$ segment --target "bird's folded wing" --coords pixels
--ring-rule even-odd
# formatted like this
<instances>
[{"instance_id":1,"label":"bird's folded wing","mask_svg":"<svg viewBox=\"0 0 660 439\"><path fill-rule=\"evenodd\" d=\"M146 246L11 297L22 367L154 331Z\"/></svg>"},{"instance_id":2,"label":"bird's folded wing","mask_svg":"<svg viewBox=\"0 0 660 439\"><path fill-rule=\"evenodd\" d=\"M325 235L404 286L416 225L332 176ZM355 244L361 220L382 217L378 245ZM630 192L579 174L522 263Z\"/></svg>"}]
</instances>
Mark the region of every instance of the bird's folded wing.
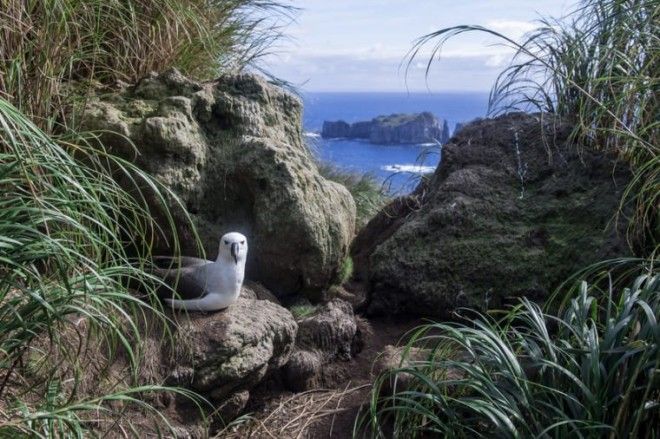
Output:
<instances>
[{"instance_id":1,"label":"bird's folded wing","mask_svg":"<svg viewBox=\"0 0 660 439\"><path fill-rule=\"evenodd\" d=\"M202 265L210 263L211 261L204 259L194 257L184 256L178 257L160 256L156 256L152 258L154 262L158 267L164 268L187 267Z\"/></svg>"},{"instance_id":2,"label":"bird's folded wing","mask_svg":"<svg viewBox=\"0 0 660 439\"><path fill-rule=\"evenodd\" d=\"M204 296L206 291L206 286L199 276L195 275L200 265L194 266L183 267L179 269L175 268L169 269L155 268L154 273L165 281L177 294L181 299L186 300L199 298ZM158 294L161 297L172 298L172 291L168 291L165 288L161 288Z\"/></svg>"}]
</instances>

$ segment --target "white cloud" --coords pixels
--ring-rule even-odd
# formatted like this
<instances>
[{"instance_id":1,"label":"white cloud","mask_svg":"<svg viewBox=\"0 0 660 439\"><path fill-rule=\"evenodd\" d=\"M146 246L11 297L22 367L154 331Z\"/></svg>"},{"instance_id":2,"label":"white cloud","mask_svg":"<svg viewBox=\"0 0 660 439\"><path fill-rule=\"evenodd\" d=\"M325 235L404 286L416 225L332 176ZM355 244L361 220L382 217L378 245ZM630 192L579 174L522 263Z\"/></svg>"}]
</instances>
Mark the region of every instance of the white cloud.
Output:
<instances>
[{"instance_id":1,"label":"white cloud","mask_svg":"<svg viewBox=\"0 0 660 439\"><path fill-rule=\"evenodd\" d=\"M529 21L507 20L492 20L487 22L486 27L501 33L510 38L516 39L537 28L539 24Z\"/></svg>"},{"instance_id":2,"label":"white cloud","mask_svg":"<svg viewBox=\"0 0 660 439\"><path fill-rule=\"evenodd\" d=\"M432 63L428 78L426 74L426 59L420 59L411 65L408 71L399 57L394 58L360 59L359 57L338 55L340 56L318 56L292 57L288 63L276 63L268 67L272 73L310 91L334 91L338 89L337 84L342 84L341 91L440 91L444 90L465 91L488 91L500 69L488 64L489 57L465 57Z\"/></svg>"},{"instance_id":3,"label":"white cloud","mask_svg":"<svg viewBox=\"0 0 660 439\"><path fill-rule=\"evenodd\" d=\"M296 57L303 57L307 58L318 57L343 57L354 58L362 60L396 60L400 62L405 59L409 52L408 48L386 48L383 46L375 45L367 49L361 48L342 50L311 51L307 50L302 50L294 52ZM509 56L513 53L513 49L502 44L452 44L435 53L443 59L456 58L460 59L499 56ZM425 63L433 53L433 46L432 43L427 46L418 52L415 58Z\"/></svg>"},{"instance_id":4,"label":"white cloud","mask_svg":"<svg viewBox=\"0 0 660 439\"><path fill-rule=\"evenodd\" d=\"M414 89L426 89L425 71L436 41L431 41L419 51L406 73L407 55L419 37L430 32L464 23L477 23L517 40L538 26L533 20L540 15L559 15L565 5L577 0L469 0L464 2L429 0L359 0L309 0L295 2L287 0L303 8L296 22L286 32L294 37L281 46L280 56L268 56L266 68L282 78L304 86L308 90L380 90L399 91L408 86ZM440 60L434 59L428 80L434 90L488 90L496 76L509 61L515 51L492 35L476 32L469 32L450 39L441 52Z\"/></svg>"},{"instance_id":5,"label":"white cloud","mask_svg":"<svg viewBox=\"0 0 660 439\"><path fill-rule=\"evenodd\" d=\"M498 55L491 56L486 59L485 64L486 66L491 67L503 67L510 61L511 57L511 55L497 54Z\"/></svg>"}]
</instances>

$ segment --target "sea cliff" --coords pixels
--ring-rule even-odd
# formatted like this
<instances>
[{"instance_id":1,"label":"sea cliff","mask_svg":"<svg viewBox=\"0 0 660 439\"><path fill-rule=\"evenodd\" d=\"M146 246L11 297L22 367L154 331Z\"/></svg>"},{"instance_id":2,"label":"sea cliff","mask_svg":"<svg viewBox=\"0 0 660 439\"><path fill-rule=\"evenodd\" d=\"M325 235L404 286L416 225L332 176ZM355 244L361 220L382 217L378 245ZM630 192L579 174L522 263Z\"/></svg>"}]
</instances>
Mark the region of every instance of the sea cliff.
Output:
<instances>
[{"instance_id":1,"label":"sea cliff","mask_svg":"<svg viewBox=\"0 0 660 439\"><path fill-rule=\"evenodd\" d=\"M375 144L415 144L431 142L445 143L449 138L449 129L447 121L440 120L428 111L416 114L394 114L387 116L379 116L369 121L362 121L350 124L342 120L336 121L324 121L321 136L325 138L338 138L363 139Z\"/></svg>"}]
</instances>

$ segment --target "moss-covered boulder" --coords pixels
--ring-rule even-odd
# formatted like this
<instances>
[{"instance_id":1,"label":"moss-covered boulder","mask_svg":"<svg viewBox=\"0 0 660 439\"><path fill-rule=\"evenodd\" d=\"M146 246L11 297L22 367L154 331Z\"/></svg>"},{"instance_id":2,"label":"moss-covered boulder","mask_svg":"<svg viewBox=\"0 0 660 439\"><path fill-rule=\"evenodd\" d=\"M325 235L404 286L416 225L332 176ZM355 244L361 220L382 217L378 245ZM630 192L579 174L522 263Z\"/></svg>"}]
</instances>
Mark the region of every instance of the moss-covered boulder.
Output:
<instances>
[{"instance_id":1,"label":"moss-covered boulder","mask_svg":"<svg viewBox=\"0 0 660 439\"><path fill-rule=\"evenodd\" d=\"M240 231L248 237L250 248L247 265L248 278L259 281L279 296L302 292L314 297L336 278L354 233L355 203L345 187L322 178L302 138L301 117L302 106L299 99L255 75L248 74L228 76L206 83L191 81L173 69L160 75L151 75L133 86L98 94L88 101L84 125L88 128L105 131L101 139L109 150L133 161L173 191L182 201L184 210L170 203L181 240L183 254L197 254L196 242L186 219L186 210L196 225L208 257L214 258L219 237L229 231ZM143 188L155 215L166 232L167 218L149 188ZM167 253L172 251L173 239L166 233L157 237L154 252Z\"/></svg>"},{"instance_id":2,"label":"moss-covered boulder","mask_svg":"<svg viewBox=\"0 0 660 439\"><path fill-rule=\"evenodd\" d=\"M525 296L542 301L564 280L575 271L597 261L626 253L626 247L615 230L613 218L629 175L609 157L584 151L580 154L566 144L571 127L549 118L542 121L534 115L513 114L494 119L479 121L464 127L443 149L441 163L431 178L419 186L411 196L395 200L374 218L361 232L353 243L352 254L358 279L367 283L370 296L369 310L373 313L407 313L445 317L461 306L481 308L502 306L516 297Z\"/></svg>"}]
</instances>

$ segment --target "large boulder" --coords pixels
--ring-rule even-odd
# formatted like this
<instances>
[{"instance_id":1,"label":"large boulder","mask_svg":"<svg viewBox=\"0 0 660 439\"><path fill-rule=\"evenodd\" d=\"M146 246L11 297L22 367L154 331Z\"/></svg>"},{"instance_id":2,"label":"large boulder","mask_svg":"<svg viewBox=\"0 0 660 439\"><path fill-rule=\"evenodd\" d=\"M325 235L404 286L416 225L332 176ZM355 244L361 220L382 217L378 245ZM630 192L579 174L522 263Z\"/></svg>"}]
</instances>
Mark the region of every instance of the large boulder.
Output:
<instances>
[{"instance_id":1,"label":"large boulder","mask_svg":"<svg viewBox=\"0 0 660 439\"><path fill-rule=\"evenodd\" d=\"M246 276L262 283L280 297L304 291L313 296L335 280L354 233L355 205L350 193L342 186L322 178L302 138L300 99L256 76L249 74L224 76L212 82L200 83L189 80L173 69L162 74L146 77L134 86L95 95L87 104L84 127L100 131L104 146L114 153L131 160L176 194L182 202L182 208L170 199L169 203L178 231L182 253L197 254L196 240L186 219L189 214L196 226L207 257L216 257L219 236L229 231L240 231L248 237L250 247ZM143 187L144 195L165 232L168 228L167 217L150 189ZM172 252L175 244L168 233L158 235L153 250L163 253Z\"/></svg>"},{"instance_id":2,"label":"large boulder","mask_svg":"<svg viewBox=\"0 0 660 439\"><path fill-rule=\"evenodd\" d=\"M615 227L613 217L629 175L612 157L567 146L571 127L547 116L542 120L532 115L512 114L495 119L478 121L465 126L443 147L441 163L430 180L422 183L411 196L397 199L379 213L360 233L353 244L352 253L357 279L366 282L370 297L369 312L374 313L408 313L449 318L457 307L466 306L482 309L501 306L523 296L542 301L563 281L577 270L597 261L626 254L626 247Z\"/></svg>"},{"instance_id":3,"label":"large boulder","mask_svg":"<svg viewBox=\"0 0 660 439\"><path fill-rule=\"evenodd\" d=\"M267 300L245 299L241 297L226 310L212 314L181 313L177 314L178 326L174 335L174 364L169 374L169 380L174 384L189 387L220 402L239 396L241 401L247 402L250 390L271 372L278 370L287 363L293 350L297 331L297 325L291 314L284 308Z\"/></svg>"}]
</instances>

